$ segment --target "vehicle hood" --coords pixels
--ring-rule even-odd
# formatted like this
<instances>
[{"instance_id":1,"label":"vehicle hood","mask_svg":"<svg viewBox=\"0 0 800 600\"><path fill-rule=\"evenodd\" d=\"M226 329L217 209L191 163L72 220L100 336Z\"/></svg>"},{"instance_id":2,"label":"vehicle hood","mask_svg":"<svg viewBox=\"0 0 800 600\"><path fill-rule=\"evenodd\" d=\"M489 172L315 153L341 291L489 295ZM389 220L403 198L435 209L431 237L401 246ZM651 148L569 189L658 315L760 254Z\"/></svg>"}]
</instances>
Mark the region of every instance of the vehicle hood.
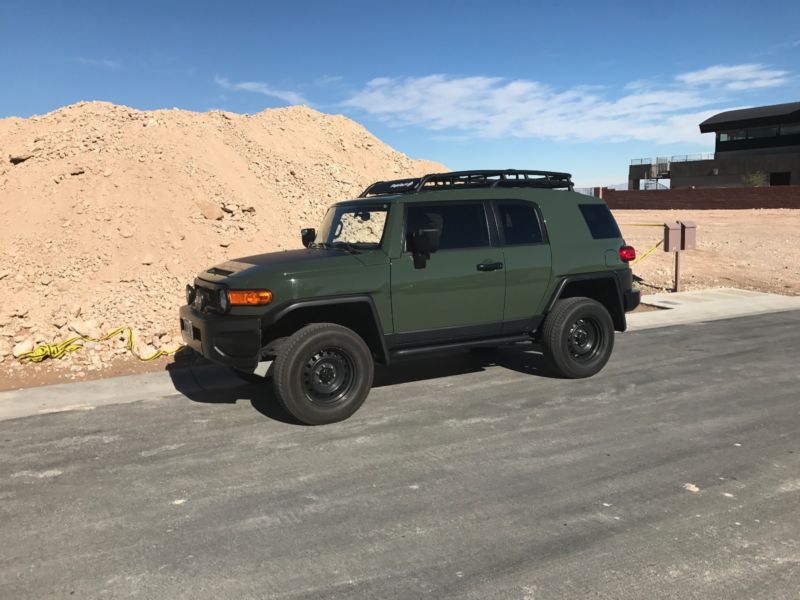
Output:
<instances>
[{"instance_id":1,"label":"vehicle hood","mask_svg":"<svg viewBox=\"0 0 800 600\"><path fill-rule=\"evenodd\" d=\"M210 268L198 276L202 279L213 282L220 282L226 280L239 280L259 276L265 273L273 273L285 276L322 270L328 271L338 269L361 267L365 264L360 258L362 254L352 254L342 250L318 248L320 249L304 249L281 251L254 255L230 260Z\"/></svg>"}]
</instances>

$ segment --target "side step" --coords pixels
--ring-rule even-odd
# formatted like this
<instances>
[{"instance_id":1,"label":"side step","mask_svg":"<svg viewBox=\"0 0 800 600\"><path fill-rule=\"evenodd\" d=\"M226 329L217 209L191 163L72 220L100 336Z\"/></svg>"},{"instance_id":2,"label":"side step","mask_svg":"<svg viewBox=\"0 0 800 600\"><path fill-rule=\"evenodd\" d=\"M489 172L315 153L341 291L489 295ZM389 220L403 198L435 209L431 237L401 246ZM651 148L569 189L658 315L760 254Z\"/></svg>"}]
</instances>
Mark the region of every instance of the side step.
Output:
<instances>
[{"instance_id":1,"label":"side step","mask_svg":"<svg viewBox=\"0 0 800 600\"><path fill-rule=\"evenodd\" d=\"M405 348L390 351L391 358L398 358L433 352L460 349L464 349L485 346L496 346L513 344L521 342L533 342L532 337L527 334L518 334L518 335L479 339L424 346Z\"/></svg>"}]
</instances>

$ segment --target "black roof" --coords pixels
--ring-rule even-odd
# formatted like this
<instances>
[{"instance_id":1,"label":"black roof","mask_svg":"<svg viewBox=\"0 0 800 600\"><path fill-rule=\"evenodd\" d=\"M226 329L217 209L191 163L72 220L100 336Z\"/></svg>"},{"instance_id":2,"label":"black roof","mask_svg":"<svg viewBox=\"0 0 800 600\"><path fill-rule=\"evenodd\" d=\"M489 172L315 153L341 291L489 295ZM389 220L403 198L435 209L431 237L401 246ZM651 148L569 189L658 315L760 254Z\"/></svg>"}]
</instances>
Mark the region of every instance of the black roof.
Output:
<instances>
[{"instance_id":1,"label":"black roof","mask_svg":"<svg viewBox=\"0 0 800 600\"><path fill-rule=\"evenodd\" d=\"M704 133L763 125L773 125L790 122L800 122L800 102L781 104L727 111L714 115L700 124L700 131Z\"/></svg>"},{"instance_id":2,"label":"black roof","mask_svg":"<svg viewBox=\"0 0 800 600\"><path fill-rule=\"evenodd\" d=\"M379 181L369 186L359 197L363 198L379 195L413 193L423 191L434 191L458 188L487 187L530 187L550 189L573 189L571 174L559 172L510 169L506 170L483 170L428 174L422 177L387 181Z\"/></svg>"}]
</instances>

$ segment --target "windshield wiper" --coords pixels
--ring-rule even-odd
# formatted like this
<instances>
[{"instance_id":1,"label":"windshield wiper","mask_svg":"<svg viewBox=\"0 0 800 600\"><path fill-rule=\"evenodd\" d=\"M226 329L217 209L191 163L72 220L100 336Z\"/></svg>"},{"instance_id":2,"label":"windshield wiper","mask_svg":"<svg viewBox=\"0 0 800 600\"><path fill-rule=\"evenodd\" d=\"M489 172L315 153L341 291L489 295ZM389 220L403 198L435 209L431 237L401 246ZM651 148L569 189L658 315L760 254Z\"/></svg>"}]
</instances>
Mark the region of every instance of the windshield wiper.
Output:
<instances>
[{"instance_id":1,"label":"windshield wiper","mask_svg":"<svg viewBox=\"0 0 800 600\"><path fill-rule=\"evenodd\" d=\"M333 243L325 242L315 242L309 245L309 248L335 249L339 250L343 250L352 253L360 253L360 250L348 242L338 241Z\"/></svg>"},{"instance_id":2,"label":"windshield wiper","mask_svg":"<svg viewBox=\"0 0 800 600\"><path fill-rule=\"evenodd\" d=\"M337 241L330 245L335 248L344 249L349 252L354 253L358 253L361 251L350 243L342 241Z\"/></svg>"}]
</instances>

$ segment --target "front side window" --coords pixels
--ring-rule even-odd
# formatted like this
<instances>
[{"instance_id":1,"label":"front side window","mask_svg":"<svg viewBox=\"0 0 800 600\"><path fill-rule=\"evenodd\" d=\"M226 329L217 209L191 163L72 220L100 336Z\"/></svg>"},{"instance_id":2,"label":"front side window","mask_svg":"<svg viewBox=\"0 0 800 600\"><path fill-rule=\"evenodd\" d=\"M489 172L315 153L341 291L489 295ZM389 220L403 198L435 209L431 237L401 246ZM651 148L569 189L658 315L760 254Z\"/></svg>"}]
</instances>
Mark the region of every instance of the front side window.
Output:
<instances>
[{"instance_id":1,"label":"front side window","mask_svg":"<svg viewBox=\"0 0 800 600\"><path fill-rule=\"evenodd\" d=\"M543 242L543 235L535 208L531 205L515 203L499 203L498 208L498 215L505 245L514 245L535 244Z\"/></svg>"},{"instance_id":2,"label":"front side window","mask_svg":"<svg viewBox=\"0 0 800 600\"><path fill-rule=\"evenodd\" d=\"M439 250L480 247L489 245L489 235L485 212L482 204L478 203L468 204L445 204L433 205L427 204L409 205L407 209L406 226L406 234L407 248L410 234L418 229L441 224L442 231L439 243Z\"/></svg>"},{"instance_id":3,"label":"front side window","mask_svg":"<svg viewBox=\"0 0 800 600\"><path fill-rule=\"evenodd\" d=\"M381 243L388 213L388 204L355 206L351 205L331 207L326 215L314 241L314 246L350 246L362 248L378 248Z\"/></svg>"}]
</instances>

